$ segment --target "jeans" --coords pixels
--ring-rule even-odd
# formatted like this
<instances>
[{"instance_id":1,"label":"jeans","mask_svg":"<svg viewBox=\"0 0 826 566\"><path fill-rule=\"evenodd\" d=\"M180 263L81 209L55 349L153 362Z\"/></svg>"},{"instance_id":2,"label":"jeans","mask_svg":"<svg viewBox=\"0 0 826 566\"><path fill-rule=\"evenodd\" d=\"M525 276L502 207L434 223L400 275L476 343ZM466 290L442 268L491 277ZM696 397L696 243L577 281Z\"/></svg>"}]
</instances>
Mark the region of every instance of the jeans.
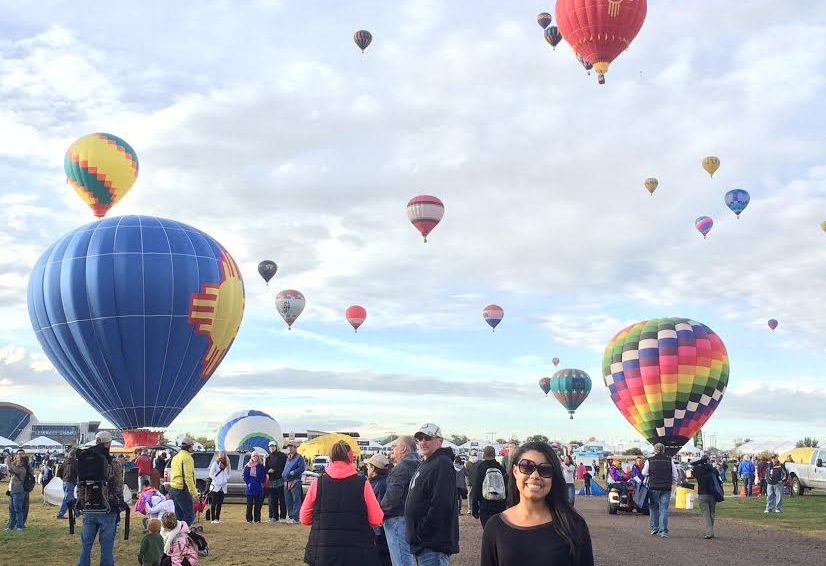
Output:
<instances>
[{"instance_id":1,"label":"jeans","mask_svg":"<svg viewBox=\"0 0 826 566\"><path fill-rule=\"evenodd\" d=\"M416 562L417 566L449 566L449 555L444 553L436 552L429 549L425 549L420 553L416 555Z\"/></svg>"},{"instance_id":2,"label":"jeans","mask_svg":"<svg viewBox=\"0 0 826 566\"><path fill-rule=\"evenodd\" d=\"M585 483L584 486L585 495L587 496L591 496L591 484L589 483Z\"/></svg>"},{"instance_id":3,"label":"jeans","mask_svg":"<svg viewBox=\"0 0 826 566\"><path fill-rule=\"evenodd\" d=\"M246 518L247 522L252 522L261 523L261 510L263 502L263 495L255 496L248 495L246 498Z\"/></svg>"},{"instance_id":4,"label":"jeans","mask_svg":"<svg viewBox=\"0 0 826 566\"><path fill-rule=\"evenodd\" d=\"M741 475L745 490L745 497L752 497L752 488L754 484L754 475L752 474Z\"/></svg>"},{"instance_id":5,"label":"jeans","mask_svg":"<svg viewBox=\"0 0 826 566\"><path fill-rule=\"evenodd\" d=\"M100 566L114 566L114 559L113 555L117 513L111 512L109 513L84 513L81 536L82 548L77 566L90 566L91 552L95 540L99 532L100 550Z\"/></svg>"},{"instance_id":6,"label":"jeans","mask_svg":"<svg viewBox=\"0 0 826 566\"><path fill-rule=\"evenodd\" d=\"M572 507L574 506L575 500L576 491L575 488L575 484L571 483L567 483L566 485L567 487L567 491L568 499Z\"/></svg>"},{"instance_id":7,"label":"jeans","mask_svg":"<svg viewBox=\"0 0 826 566\"><path fill-rule=\"evenodd\" d=\"M762 496L767 495L767 480L765 479L761 479L759 480L760 490L760 495Z\"/></svg>"},{"instance_id":8,"label":"jeans","mask_svg":"<svg viewBox=\"0 0 826 566\"><path fill-rule=\"evenodd\" d=\"M771 511L773 506L776 511L782 511L784 496L784 486L781 482L775 485L767 484L767 501L766 510Z\"/></svg>"},{"instance_id":9,"label":"jeans","mask_svg":"<svg viewBox=\"0 0 826 566\"><path fill-rule=\"evenodd\" d=\"M286 502L289 516L292 520L297 521L299 520L299 514L301 502L302 488L300 481L296 481L295 486L291 489L286 491Z\"/></svg>"},{"instance_id":10,"label":"jeans","mask_svg":"<svg viewBox=\"0 0 826 566\"><path fill-rule=\"evenodd\" d=\"M659 491L651 490L649 495L650 515L650 527L652 531L668 534L668 510L670 502L671 491Z\"/></svg>"},{"instance_id":11,"label":"jeans","mask_svg":"<svg viewBox=\"0 0 826 566\"><path fill-rule=\"evenodd\" d=\"M75 499L74 494L75 485L67 481L63 481L63 485L64 497L60 508L57 514L57 518L63 518L68 510L69 507Z\"/></svg>"},{"instance_id":12,"label":"jeans","mask_svg":"<svg viewBox=\"0 0 826 566\"><path fill-rule=\"evenodd\" d=\"M9 507L9 516L8 527L9 529L22 528L24 527L24 515L23 510L24 496L24 492L13 492L10 494Z\"/></svg>"},{"instance_id":13,"label":"jeans","mask_svg":"<svg viewBox=\"0 0 826 566\"><path fill-rule=\"evenodd\" d=\"M406 539L405 530L405 518L402 516L386 518L383 524L391 559L393 566L415 566L415 558L410 549L410 546Z\"/></svg>"},{"instance_id":14,"label":"jeans","mask_svg":"<svg viewBox=\"0 0 826 566\"><path fill-rule=\"evenodd\" d=\"M170 487L170 493L174 503L176 518L187 523L187 525L192 525L195 519L195 515L193 507L193 501L192 497L186 489L178 489Z\"/></svg>"},{"instance_id":15,"label":"jeans","mask_svg":"<svg viewBox=\"0 0 826 566\"><path fill-rule=\"evenodd\" d=\"M269 510L269 519L285 519L287 515L286 499L283 485L269 488L269 500L268 504Z\"/></svg>"},{"instance_id":16,"label":"jeans","mask_svg":"<svg viewBox=\"0 0 826 566\"><path fill-rule=\"evenodd\" d=\"M716 499L711 495L699 495L698 497L700 509L702 513L705 527L705 536L710 537L714 537L714 528L716 505Z\"/></svg>"},{"instance_id":17,"label":"jeans","mask_svg":"<svg viewBox=\"0 0 826 566\"><path fill-rule=\"evenodd\" d=\"M217 491L210 494L211 498L210 507L210 514L211 520L220 520L220 516L223 502L225 495L223 491Z\"/></svg>"}]
</instances>

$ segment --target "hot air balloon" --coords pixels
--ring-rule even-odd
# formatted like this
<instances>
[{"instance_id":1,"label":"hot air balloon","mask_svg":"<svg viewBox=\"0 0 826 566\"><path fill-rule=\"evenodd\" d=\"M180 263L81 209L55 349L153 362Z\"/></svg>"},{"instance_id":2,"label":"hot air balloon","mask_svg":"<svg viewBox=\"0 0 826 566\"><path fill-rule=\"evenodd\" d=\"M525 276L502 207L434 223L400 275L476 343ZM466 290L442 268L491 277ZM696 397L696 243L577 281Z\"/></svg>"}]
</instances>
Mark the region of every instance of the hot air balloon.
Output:
<instances>
[{"instance_id":1,"label":"hot air balloon","mask_svg":"<svg viewBox=\"0 0 826 566\"><path fill-rule=\"evenodd\" d=\"M767 324L769 328L773 331L776 329L779 323L776 319L769 319Z\"/></svg>"},{"instance_id":2,"label":"hot air balloon","mask_svg":"<svg viewBox=\"0 0 826 566\"><path fill-rule=\"evenodd\" d=\"M558 366L560 362L560 360L558 357L554 357L552 360L552 362L554 366Z\"/></svg>"},{"instance_id":3,"label":"hot air balloon","mask_svg":"<svg viewBox=\"0 0 826 566\"><path fill-rule=\"evenodd\" d=\"M626 1L620 0L556 0L555 18L561 34L574 50L594 67L602 84L610 63L618 56L627 49L642 27L647 11L647 0Z\"/></svg>"},{"instance_id":4,"label":"hot air balloon","mask_svg":"<svg viewBox=\"0 0 826 566\"><path fill-rule=\"evenodd\" d=\"M363 53L372 42L372 34L368 31L364 30L360 30L354 33L354 41Z\"/></svg>"},{"instance_id":5,"label":"hot air balloon","mask_svg":"<svg viewBox=\"0 0 826 566\"><path fill-rule=\"evenodd\" d=\"M589 395L592 385L591 377L584 371L577 369L563 369L556 372L551 378L550 389L553 394L568 412L572 420L575 411Z\"/></svg>"},{"instance_id":6,"label":"hot air balloon","mask_svg":"<svg viewBox=\"0 0 826 566\"><path fill-rule=\"evenodd\" d=\"M820 227L823 232L826 232L826 221L822 221L820 224Z\"/></svg>"},{"instance_id":7,"label":"hot air balloon","mask_svg":"<svg viewBox=\"0 0 826 566\"><path fill-rule=\"evenodd\" d=\"M285 322L287 323L290 330L292 325L303 311L306 303L304 295L300 292L295 290L282 290L277 294L275 302L277 311Z\"/></svg>"},{"instance_id":8,"label":"hot air balloon","mask_svg":"<svg viewBox=\"0 0 826 566\"><path fill-rule=\"evenodd\" d=\"M175 221L147 216L125 216L100 220L62 236L44 252L33 269L28 288L28 309L34 331L48 358L68 383L106 419L121 429L168 426L202 388L229 351L241 323L244 309L244 287L239 268L226 249L204 232Z\"/></svg>"},{"instance_id":9,"label":"hot air balloon","mask_svg":"<svg viewBox=\"0 0 826 566\"><path fill-rule=\"evenodd\" d=\"M658 188L658 180L652 177L646 179L644 183L645 188L649 192L652 197L654 192Z\"/></svg>"},{"instance_id":10,"label":"hot air balloon","mask_svg":"<svg viewBox=\"0 0 826 566\"><path fill-rule=\"evenodd\" d=\"M131 146L119 137L105 133L92 133L77 139L68 149L64 159L64 169L69 183L92 210L95 216L100 218L129 191L137 179L139 168L137 154Z\"/></svg>"},{"instance_id":11,"label":"hot air balloon","mask_svg":"<svg viewBox=\"0 0 826 566\"><path fill-rule=\"evenodd\" d=\"M353 327L356 333L358 329L367 317L366 309L358 305L352 305L346 309L345 314L346 319Z\"/></svg>"},{"instance_id":12,"label":"hot air balloon","mask_svg":"<svg viewBox=\"0 0 826 566\"><path fill-rule=\"evenodd\" d=\"M750 195L747 191L740 189L734 189L726 192L724 199L726 204L731 211L735 213L738 220L740 214L746 208L750 201Z\"/></svg>"},{"instance_id":13,"label":"hot air balloon","mask_svg":"<svg viewBox=\"0 0 826 566\"><path fill-rule=\"evenodd\" d=\"M552 15L546 12L541 12L543 13L538 14L536 19L538 24L544 29L550 25L552 21Z\"/></svg>"},{"instance_id":14,"label":"hot air balloon","mask_svg":"<svg viewBox=\"0 0 826 566\"><path fill-rule=\"evenodd\" d=\"M231 414L218 429L215 441L215 451L249 452L257 448L267 451L269 442L275 441L280 448L285 440L279 423L267 413L257 410L245 410Z\"/></svg>"},{"instance_id":15,"label":"hot air balloon","mask_svg":"<svg viewBox=\"0 0 826 566\"><path fill-rule=\"evenodd\" d=\"M504 311L500 306L493 304L486 306L483 311L483 317L486 322L491 326L494 332L497 326L501 321L504 315Z\"/></svg>"},{"instance_id":16,"label":"hot air balloon","mask_svg":"<svg viewBox=\"0 0 826 566\"><path fill-rule=\"evenodd\" d=\"M264 260L259 263L258 268L258 272L268 285L269 281L276 275L277 269L277 264L270 260Z\"/></svg>"},{"instance_id":17,"label":"hot air balloon","mask_svg":"<svg viewBox=\"0 0 826 566\"><path fill-rule=\"evenodd\" d=\"M702 161L702 165L704 170L709 173L710 176L713 177L714 173L719 169L721 162L719 158L715 156L706 156Z\"/></svg>"},{"instance_id":18,"label":"hot air balloon","mask_svg":"<svg viewBox=\"0 0 826 566\"><path fill-rule=\"evenodd\" d=\"M539 385L541 389L546 395L549 393L550 389L550 385L551 379L548 377L542 377L539 381Z\"/></svg>"},{"instance_id":19,"label":"hot air balloon","mask_svg":"<svg viewBox=\"0 0 826 566\"><path fill-rule=\"evenodd\" d=\"M688 319L675 317L648 320L630 325L615 335L604 351L602 366L604 381L617 408L633 427L650 443L663 443L669 456L675 455L708 420L722 399L729 379L729 362L725 346L719 336L704 324Z\"/></svg>"},{"instance_id":20,"label":"hot air balloon","mask_svg":"<svg viewBox=\"0 0 826 566\"><path fill-rule=\"evenodd\" d=\"M434 196L428 195L420 195L411 199L407 205L407 216L411 223L419 230L423 237L425 243L430 232L437 226L444 214L444 206L441 200Z\"/></svg>"},{"instance_id":21,"label":"hot air balloon","mask_svg":"<svg viewBox=\"0 0 826 566\"><path fill-rule=\"evenodd\" d=\"M544 35L545 39L553 48L555 51L555 47L560 43L563 38L558 29L557 26L551 26L544 30Z\"/></svg>"},{"instance_id":22,"label":"hot air balloon","mask_svg":"<svg viewBox=\"0 0 826 566\"><path fill-rule=\"evenodd\" d=\"M575 53L576 57L580 64L584 67L586 71L588 76L590 76L590 72L593 67L593 65L587 61L582 57L579 55Z\"/></svg>"},{"instance_id":23,"label":"hot air balloon","mask_svg":"<svg viewBox=\"0 0 826 566\"><path fill-rule=\"evenodd\" d=\"M695 219L695 226L698 231L702 234L705 240L707 235L713 227L713 219L707 216L701 216Z\"/></svg>"}]
</instances>

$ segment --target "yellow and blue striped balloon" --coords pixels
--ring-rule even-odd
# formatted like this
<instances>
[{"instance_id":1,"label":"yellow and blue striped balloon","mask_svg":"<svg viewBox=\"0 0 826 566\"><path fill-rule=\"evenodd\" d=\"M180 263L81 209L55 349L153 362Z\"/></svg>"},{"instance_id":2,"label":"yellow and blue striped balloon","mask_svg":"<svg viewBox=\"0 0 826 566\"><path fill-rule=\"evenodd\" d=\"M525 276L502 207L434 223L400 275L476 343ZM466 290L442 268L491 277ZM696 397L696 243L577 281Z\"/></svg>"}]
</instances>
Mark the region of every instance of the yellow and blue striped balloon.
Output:
<instances>
[{"instance_id":1,"label":"yellow and blue striped balloon","mask_svg":"<svg viewBox=\"0 0 826 566\"><path fill-rule=\"evenodd\" d=\"M69 148L64 159L64 168L68 181L97 217L101 217L128 192L137 179L139 168L138 158L133 148L121 138L107 133L92 133L78 139Z\"/></svg>"}]
</instances>

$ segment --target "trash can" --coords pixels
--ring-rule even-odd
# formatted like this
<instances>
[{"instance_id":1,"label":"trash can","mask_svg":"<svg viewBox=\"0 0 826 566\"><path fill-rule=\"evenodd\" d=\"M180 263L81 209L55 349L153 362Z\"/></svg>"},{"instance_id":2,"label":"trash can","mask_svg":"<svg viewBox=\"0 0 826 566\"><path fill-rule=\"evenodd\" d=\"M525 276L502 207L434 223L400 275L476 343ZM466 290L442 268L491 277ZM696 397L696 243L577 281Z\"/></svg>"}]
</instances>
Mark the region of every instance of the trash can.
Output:
<instances>
[{"instance_id":1,"label":"trash can","mask_svg":"<svg viewBox=\"0 0 826 566\"><path fill-rule=\"evenodd\" d=\"M687 499L690 494L693 498L695 495L693 489L689 489L685 487L677 486L676 493L675 508L682 509L687 509Z\"/></svg>"}]
</instances>

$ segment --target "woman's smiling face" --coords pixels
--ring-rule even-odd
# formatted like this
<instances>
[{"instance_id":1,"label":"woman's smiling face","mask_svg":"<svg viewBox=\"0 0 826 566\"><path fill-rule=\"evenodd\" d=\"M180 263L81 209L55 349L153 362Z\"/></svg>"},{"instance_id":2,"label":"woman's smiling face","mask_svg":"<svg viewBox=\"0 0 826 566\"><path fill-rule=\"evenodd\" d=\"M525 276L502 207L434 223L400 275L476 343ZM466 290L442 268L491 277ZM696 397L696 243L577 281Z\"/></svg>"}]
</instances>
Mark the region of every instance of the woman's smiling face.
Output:
<instances>
[{"instance_id":1,"label":"woman's smiling face","mask_svg":"<svg viewBox=\"0 0 826 566\"><path fill-rule=\"evenodd\" d=\"M521 499L532 500L543 500L550 492L552 485L552 465L541 452L530 450L522 454L518 462L514 464L513 472ZM543 477L540 471L544 472L548 477Z\"/></svg>"}]
</instances>

